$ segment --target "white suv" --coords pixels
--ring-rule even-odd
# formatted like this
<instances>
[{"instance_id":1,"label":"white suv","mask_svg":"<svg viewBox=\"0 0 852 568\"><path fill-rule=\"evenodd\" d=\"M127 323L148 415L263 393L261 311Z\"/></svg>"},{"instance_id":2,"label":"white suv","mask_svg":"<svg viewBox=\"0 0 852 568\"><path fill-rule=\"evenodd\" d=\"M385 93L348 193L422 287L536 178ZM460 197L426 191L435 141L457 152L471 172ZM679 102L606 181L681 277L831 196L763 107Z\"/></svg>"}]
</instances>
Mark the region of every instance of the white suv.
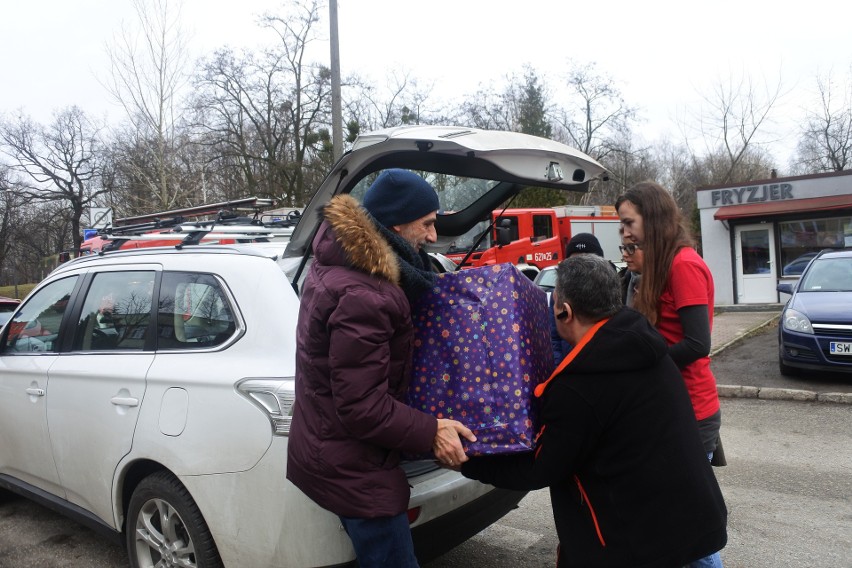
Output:
<instances>
[{"instance_id":1,"label":"white suv","mask_svg":"<svg viewBox=\"0 0 852 568\"><path fill-rule=\"evenodd\" d=\"M526 185L582 190L604 171L596 162L561 144L518 134L445 127L413 127L364 135L336 165L303 215L284 254L254 244L144 248L83 257L62 265L34 290L0 333L0 488L32 497L90 526L125 539L132 566L316 567L352 564L355 554L336 516L318 507L284 478L292 403L298 288L311 257L309 244L319 222L318 208L337 192L360 196L378 172L388 167L406 167L424 174L438 190L444 210L436 228L446 244ZM421 562L442 553L494 522L516 505L524 493L496 490L424 460L405 464L412 489L409 516Z\"/></svg>"}]
</instances>

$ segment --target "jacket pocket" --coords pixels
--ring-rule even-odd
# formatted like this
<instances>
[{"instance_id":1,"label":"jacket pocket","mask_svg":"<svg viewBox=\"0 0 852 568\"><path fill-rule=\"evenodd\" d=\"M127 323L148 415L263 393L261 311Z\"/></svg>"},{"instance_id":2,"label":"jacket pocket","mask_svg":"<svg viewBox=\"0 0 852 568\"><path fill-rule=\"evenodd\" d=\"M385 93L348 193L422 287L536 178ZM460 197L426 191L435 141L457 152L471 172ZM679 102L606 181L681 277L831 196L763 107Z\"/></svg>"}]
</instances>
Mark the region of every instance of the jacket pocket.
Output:
<instances>
[{"instance_id":1,"label":"jacket pocket","mask_svg":"<svg viewBox=\"0 0 852 568\"><path fill-rule=\"evenodd\" d=\"M606 543L599 525L598 519L593 506L578 476L574 474L574 478L580 494L580 503L581 505L585 504L589 511L596 533L598 539L602 547L606 547Z\"/></svg>"}]
</instances>

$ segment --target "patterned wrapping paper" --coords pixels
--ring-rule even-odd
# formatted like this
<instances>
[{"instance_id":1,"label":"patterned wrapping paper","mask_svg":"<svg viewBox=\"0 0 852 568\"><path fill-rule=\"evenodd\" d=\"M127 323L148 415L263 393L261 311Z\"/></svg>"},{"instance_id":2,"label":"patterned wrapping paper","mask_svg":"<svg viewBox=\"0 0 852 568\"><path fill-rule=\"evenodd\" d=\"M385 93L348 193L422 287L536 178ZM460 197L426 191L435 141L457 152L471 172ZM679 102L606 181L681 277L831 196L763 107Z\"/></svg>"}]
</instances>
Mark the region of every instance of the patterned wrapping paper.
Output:
<instances>
[{"instance_id":1,"label":"patterned wrapping paper","mask_svg":"<svg viewBox=\"0 0 852 568\"><path fill-rule=\"evenodd\" d=\"M533 449L537 425L537 400L533 397L534 386L547 379L554 368L550 342L550 315L545 294L510 263L491 266L441 274L433 290L418 301L413 310L415 341L413 372L408 395L408 405L440 418L456 419L469 427L477 437L476 443L464 442L469 455L503 454Z\"/></svg>"}]
</instances>

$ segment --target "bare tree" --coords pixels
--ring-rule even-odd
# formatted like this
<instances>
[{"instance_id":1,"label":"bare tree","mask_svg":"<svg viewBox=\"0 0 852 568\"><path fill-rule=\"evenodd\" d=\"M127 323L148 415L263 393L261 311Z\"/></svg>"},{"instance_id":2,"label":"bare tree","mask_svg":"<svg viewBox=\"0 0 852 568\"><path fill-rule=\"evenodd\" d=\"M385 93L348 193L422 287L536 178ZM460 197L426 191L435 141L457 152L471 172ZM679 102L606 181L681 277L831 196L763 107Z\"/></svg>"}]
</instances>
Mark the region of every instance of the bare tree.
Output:
<instances>
[{"instance_id":1,"label":"bare tree","mask_svg":"<svg viewBox=\"0 0 852 568\"><path fill-rule=\"evenodd\" d=\"M498 130L521 131L519 119L521 100L523 96L524 78L513 73L504 77L505 87L499 91L494 90L493 85L479 89L476 93L464 99L460 109L456 122L487 130ZM533 69L529 66L526 73L537 77ZM547 113L551 109L545 108L543 112Z\"/></svg>"},{"instance_id":2,"label":"bare tree","mask_svg":"<svg viewBox=\"0 0 852 568\"><path fill-rule=\"evenodd\" d=\"M286 200L288 205L300 205L306 203L313 191L306 191L304 169L309 162L308 157L316 157L316 148L324 139L330 143L331 97L331 73L329 67L306 61L307 50L311 43L319 39L320 3L316 0L298 0L290 10L282 15L266 14L260 22L263 27L272 31L278 36L279 44L267 55L278 64L282 64L289 75L290 86L287 98L280 103L288 119L291 129L288 147L290 160L283 172L288 183Z\"/></svg>"},{"instance_id":3,"label":"bare tree","mask_svg":"<svg viewBox=\"0 0 852 568\"><path fill-rule=\"evenodd\" d=\"M380 88L368 83L360 77L350 77L347 84L346 108L348 114L356 124L359 131L368 131L402 125L413 124L435 124L441 122L441 113L430 109L432 85L424 86L409 70L393 69L388 72L384 86Z\"/></svg>"},{"instance_id":4,"label":"bare tree","mask_svg":"<svg viewBox=\"0 0 852 568\"><path fill-rule=\"evenodd\" d=\"M817 98L812 108L808 110L805 124L801 133L794 167L801 173L837 172L848 169L852 155L852 84L847 77L846 83L838 86L830 74L824 77L817 77Z\"/></svg>"},{"instance_id":5,"label":"bare tree","mask_svg":"<svg viewBox=\"0 0 852 568\"><path fill-rule=\"evenodd\" d=\"M211 149L208 155L218 172L234 179L248 192L278 198L284 205L304 205L312 192L307 189L324 174L333 157L330 132L331 104L331 77L328 67L307 62L308 46L318 38L319 6L315 0L300 0L290 5L283 15L266 14L261 19L261 26L277 35L276 43L258 55L224 49L203 63L197 82L195 107L199 113L195 122L202 135L198 140Z\"/></svg>"},{"instance_id":6,"label":"bare tree","mask_svg":"<svg viewBox=\"0 0 852 568\"><path fill-rule=\"evenodd\" d=\"M17 271L14 247L16 240L17 233L23 229L20 219L20 213L23 206L23 201L12 179L10 167L0 164L0 285L17 284Z\"/></svg>"},{"instance_id":7,"label":"bare tree","mask_svg":"<svg viewBox=\"0 0 852 568\"><path fill-rule=\"evenodd\" d=\"M782 93L781 81L773 85L765 81L758 85L748 77L737 79L729 78L727 82L719 81L710 94L704 96L705 106L700 110L694 125L686 125L687 130L691 129L699 135L699 142L704 146L702 152L692 151L694 161L703 163L707 173L706 184L725 184L768 176L772 168L770 160L764 148L766 144L765 135L770 125L771 115ZM687 140L695 137L687 135Z\"/></svg>"},{"instance_id":8,"label":"bare tree","mask_svg":"<svg viewBox=\"0 0 852 568\"><path fill-rule=\"evenodd\" d=\"M187 37L180 24L180 11L183 0L132 0L138 21L138 30L123 26L109 50L111 70L106 86L111 95L125 109L135 135L134 146L136 152L146 154L146 167L138 167L133 174L146 189L152 207L165 209L171 208L181 199L183 190L175 180L175 161L180 149L178 132L184 111L182 98L188 81L187 66L188 51L186 43Z\"/></svg>"},{"instance_id":9,"label":"bare tree","mask_svg":"<svg viewBox=\"0 0 852 568\"><path fill-rule=\"evenodd\" d=\"M554 134L570 145L600 161L604 160L612 153L617 151L624 152L623 141L630 138L631 126L636 120L636 110L626 103L612 78L598 72L594 63L581 65L572 62L566 78L566 99L558 102L562 108L557 114L557 121L560 127Z\"/></svg>"},{"instance_id":10,"label":"bare tree","mask_svg":"<svg viewBox=\"0 0 852 568\"><path fill-rule=\"evenodd\" d=\"M636 148L629 137L625 137L610 151L602 162L609 172L607 181L601 182L594 182L592 189L583 201L588 204L605 205L614 205L619 195L635 183L650 179L660 179L662 169L651 149L646 147Z\"/></svg>"},{"instance_id":11,"label":"bare tree","mask_svg":"<svg viewBox=\"0 0 852 568\"><path fill-rule=\"evenodd\" d=\"M89 206L106 191L100 183L103 148L101 137L102 127L89 120L82 110L77 107L70 108L55 114L53 122L48 127L35 123L28 117L21 115L16 119L0 122L0 150L12 160L10 169L24 177L14 191L23 198L58 204L66 212L67 232L55 244L57 253L67 246L69 236L74 249L78 250L82 239L81 228L81 218Z\"/></svg>"}]
</instances>

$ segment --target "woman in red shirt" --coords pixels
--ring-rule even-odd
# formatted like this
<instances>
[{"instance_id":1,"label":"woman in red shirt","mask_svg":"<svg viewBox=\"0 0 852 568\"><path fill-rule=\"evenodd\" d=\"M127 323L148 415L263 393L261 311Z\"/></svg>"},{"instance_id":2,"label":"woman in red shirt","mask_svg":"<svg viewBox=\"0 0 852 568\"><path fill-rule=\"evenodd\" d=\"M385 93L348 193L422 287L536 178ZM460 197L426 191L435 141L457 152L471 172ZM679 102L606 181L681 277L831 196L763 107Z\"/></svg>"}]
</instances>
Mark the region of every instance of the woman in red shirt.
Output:
<instances>
[{"instance_id":1,"label":"woman in red shirt","mask_svg":"<svg viewBox=\"0 0 852 568\"><path fill-rule=\"evenodd\" d=\"M680 369L688 390L705 450L710 459L717 447L721 422L721 413L715 378L710 369L711 334L714 304L714 285L711 272L695 249L695 243L674 198L661 186L653 182L642 182L633 186L617 199L615 206L620 218L625 242L630 241L642 250L641 283L633 299L633 307L646 316L667 341L670 355ZM692 566L722 566L717 553L698 562Z\"/></svg>"},{"instance_id":2,"label":"woman in red shirt","mask_svg":"<svg viewBox=\"0 0 852 568\"><path fill-rule=\"evenodd\" d=\"M643 252L642 283L637 292L632 305L652 322L668 342L670 355L680 368L689 391L707 452L712 453L716 447L720 423L720 408L715 379L710 369L709 353L714 301L714 284L710 270L694 248L694 242L674 199L665 189L653 182L643 182L633 186L617 199L616 206L622 225L624 239L638 245Z\"/></svg>"}]
</instances>

